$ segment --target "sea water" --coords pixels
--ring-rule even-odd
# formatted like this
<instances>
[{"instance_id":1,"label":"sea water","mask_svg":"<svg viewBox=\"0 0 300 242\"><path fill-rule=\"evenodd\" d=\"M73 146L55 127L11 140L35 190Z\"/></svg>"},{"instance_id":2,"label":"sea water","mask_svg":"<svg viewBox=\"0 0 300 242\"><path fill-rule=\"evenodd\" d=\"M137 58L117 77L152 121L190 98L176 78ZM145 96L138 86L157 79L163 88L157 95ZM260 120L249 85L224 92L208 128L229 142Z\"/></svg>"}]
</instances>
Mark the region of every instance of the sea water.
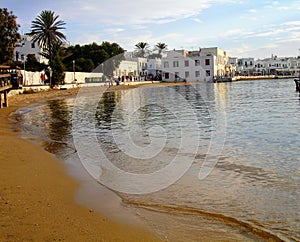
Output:
<instances>
[{"instance_id":1,"label":"sea water","mask_svg":"<svg viewBox=\"0 0 300 242\"><path fill-rule=\"evenodd\" d=\"M262 240L266 239L300 241L300 159L299 155L300 139L300 102L299 93L295 92L293 79L277 80L244 81L232 83L203 83L196 85L161 87L147 87L114 92L108 92L100 96L93 94L96 104L95 113L90 116L93 128L87 128L83 123L74 130L74 106L76 102L77 113L84 119L88 110L73 98L49 101L45 104L22 108L18 113L25 133L38 136L45 142L45 148L69 164L80 162L79 147L74 146L74 132L79 137L88 136L93 132L105 157L116 167L131 174L152 174L171 164L175 156L181 152L182 147L198 147L188 154L192 159L189 169L171 184L160 188L160 183L156 181L148 185L158 187L154 192L134 194L135 188L138 184L131 184L132 180L125 181L119 187L131 188L132 194L116 189L116 193L121 197L125 205L136 209L138 215L155 231L163 238L173 241L234 240ZM205 166L208 153L214 155L213 162L208 164L212 169L199 180L199 171ZM86 152L93 148L86 142ZM147 152L147 158L142 158L143 152ZM127 134L130 139L123 139ZM151 142L155 137L158 142Z\"/></svg>"}]
</instances>

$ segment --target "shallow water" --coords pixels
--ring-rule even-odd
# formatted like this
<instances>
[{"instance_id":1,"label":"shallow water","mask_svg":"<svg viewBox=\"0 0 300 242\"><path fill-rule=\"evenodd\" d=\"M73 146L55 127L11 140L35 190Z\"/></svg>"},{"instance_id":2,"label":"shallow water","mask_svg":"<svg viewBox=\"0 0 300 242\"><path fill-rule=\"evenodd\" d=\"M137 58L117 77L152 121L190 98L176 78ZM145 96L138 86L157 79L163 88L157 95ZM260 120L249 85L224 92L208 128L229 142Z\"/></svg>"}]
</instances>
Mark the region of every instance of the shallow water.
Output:
<instances>
[{"instance_id":1,"label":"shallow water","mask_svg":"<svg viewBox=\"0 0 300 242\"><path fill-rule=\"evenodd\" d=\"M219 240L257 240L261 238L268 238L300 241L300 160L298 148L300 144L300 103L299 94L295 92L293 80L269 80L214 84L210 83L189 86L141 88L105 94L99 102L99 97L95 96L97 107L92 121L94 129L90 129L82 123L72 130L75 118L72 114L75 99L53 100L43 105L33 106L19 110L23 128L27 133L38 136L45 141L47 149L68 163L78 162L78 157L73 140L74 132L83 138L94 132L105 156L117 167L130 173L149 174L159 170L173 162L174 156L181 153L193 158L190 168L182 177L170 186L152 193L135 195L118 192L126 206L138 208L138 214L160 235L174 241ZM204 163L207 151L218 158L213 170L205 179L198 179L199 171ZM85 105L76 110L84 116L89 110ZM132 188L129 180L124 186ZM197 150L193 154L193 148L196 142ZM90 149L88 142L85 148ZM210 238L205 236L211 232Z\"/></svg>"}]
</instances>

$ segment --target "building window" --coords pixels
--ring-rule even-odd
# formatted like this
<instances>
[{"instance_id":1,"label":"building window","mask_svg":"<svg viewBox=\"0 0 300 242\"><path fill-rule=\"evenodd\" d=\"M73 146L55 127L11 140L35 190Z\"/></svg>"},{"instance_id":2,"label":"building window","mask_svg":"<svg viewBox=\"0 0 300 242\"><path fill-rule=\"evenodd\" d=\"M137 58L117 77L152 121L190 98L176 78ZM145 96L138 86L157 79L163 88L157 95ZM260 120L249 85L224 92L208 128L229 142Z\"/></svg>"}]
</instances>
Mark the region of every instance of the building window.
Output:
<instances>
[{"instance_id":1,"label":"building window","mask_svg":"<svg viewBox=\"0 0 300 242\"><path fill-rule=\"evenodd\" d=\"M179 62L177 61L173 61L173 67L179 67Z\"/></svg>"},{"instance_id":2,"label":"building window","mask_svg":"<svg viewBox=\"0 0 300 242\"><path fill-rule=\"evenodd\" d=\"M195 60L195 66L200 66L200 60Z\"/></svg>"},{"instance_id":3,"label":"building window","mask_svg":"<svg viewBox=\"0 0 300 242\"><path fill-rule=\"evenodd\" d=\"M190 76L190 74L187 70L184 74L185 79L186 78L189 78Z\"/></svg>"},{"instance_id":4,"label":"building window","mask_svg":"<svg viewBox=\"0 0 300 242\"><path fill-rule=\"evenodd\" d=\"M31 48L35 48L35 43L33 41L31 44Z\"/></svg>"},{"instance_id":5,"label":"building window","mask_svg":"<svg viewBox=\"0 0 300 242\"><path fill-rule=\"evenodd\" d=\"M169 68L169 62L165 61L164 64L164 68Z\"/></svg>"},{"instance_id":6,"label":"building window","mask_svg":"<svg viewBox=\"0 0 300 242\"><path fill-rule=\"evenodd\" d=\"M210 65L210 59L205 59L205 64L206 66Z\"/></svg>"},{"instance_id":7,"label":"building window","mask_svg":"<svg viewBox=\"0 0 300 242\"><path fill-rule=\"evenodd\" d=\"M210 76L210 70L206 70L206 76Z\"/></svg>"},{"instance_id":8,"label":"building window","mask_svg":"<svg viewBox=\"0 0 300 242\"><path fill-rule=\"evenodd\" d=\"M167 71L165 74L164 72L165 79L169 79L170 77L169 78L169 73Z\"/></svg>"},{"instance_id":9,"label":"building window","mask_svg":"<svg viewBox=\"0 0 300 242\"><path fill-rule=\"evenodd\" d=\"M195 77L200 77L200 71L195 71Z\"/></svg>"},{"instance_id":10,"label":"building window","mask_svg":"<svg viewBox=\"0 0 300 242\"><path fill-rule=\"evenodd\" d=\"M189 65L189 61L187 60L185 60L185 67L188 67Z\"/></svg>"}]
</instances>

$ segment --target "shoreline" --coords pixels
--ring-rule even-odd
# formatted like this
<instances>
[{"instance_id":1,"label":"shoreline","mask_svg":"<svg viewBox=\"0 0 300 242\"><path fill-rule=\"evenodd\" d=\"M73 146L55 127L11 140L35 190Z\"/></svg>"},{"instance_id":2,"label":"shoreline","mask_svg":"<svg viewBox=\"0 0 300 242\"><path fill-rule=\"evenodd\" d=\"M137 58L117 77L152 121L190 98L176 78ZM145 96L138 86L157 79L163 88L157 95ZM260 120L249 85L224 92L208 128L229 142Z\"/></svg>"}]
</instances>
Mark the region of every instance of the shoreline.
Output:
<instances>
[{"instance_id":1,"label":"shoreline","mask_svg":"<svg viewBox=\"0 0 300 242\"><path fill-rule=\"evenodd\" d=\"M73 178L67 171L66 165L59 161L51 154L46 151L40 146L32 142L18 137L19 131L15 127L18 121L12 119L11 114L21 108L27 106L37 103L42 103L48 100L76 95L78 89L69 90L55 90L30 94L17 95L10 97L10 106L0 110L0 150L1 160L0 167L1 171L0 190L1 214L0 225L0 237L6 241L51 240L84 241L160 241L159 238L143 227L134 226L129 224L115 222L83 205L78 204L75 200L75 195L81 183Z\"/></svg>"}]
</instances>

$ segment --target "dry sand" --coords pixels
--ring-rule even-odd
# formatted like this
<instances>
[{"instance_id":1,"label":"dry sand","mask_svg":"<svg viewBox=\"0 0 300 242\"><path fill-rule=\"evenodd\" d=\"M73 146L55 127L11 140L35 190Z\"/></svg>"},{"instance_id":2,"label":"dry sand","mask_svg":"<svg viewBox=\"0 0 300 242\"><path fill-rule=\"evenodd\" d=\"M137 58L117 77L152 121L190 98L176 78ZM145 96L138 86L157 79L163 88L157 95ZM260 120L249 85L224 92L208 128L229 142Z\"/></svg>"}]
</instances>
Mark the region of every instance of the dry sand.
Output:
<instances>
[{"instance_id":1,"label":"dry sand","mask_svg":"<svg viewBox=\"0 0 300 242\"><path fill-rule=\"evenodd\" d=\"M144 229L117 223L110 220L86 207L79 205L74 202L74 195L79 183L65 173L66 166L52 155L35 144L17 137L18 131L13 129L12 123L17 122L9 117L10 114L21 107L55 98L60 98L76 94L77 89L70 89L68 90L53 90L41 93L17 95L9 98L9 107L0 109L0 241L159 241L157 237ZM113 87L112 90L126 87L122 86L120 87Z\"/></svg>"}]
</instances>

